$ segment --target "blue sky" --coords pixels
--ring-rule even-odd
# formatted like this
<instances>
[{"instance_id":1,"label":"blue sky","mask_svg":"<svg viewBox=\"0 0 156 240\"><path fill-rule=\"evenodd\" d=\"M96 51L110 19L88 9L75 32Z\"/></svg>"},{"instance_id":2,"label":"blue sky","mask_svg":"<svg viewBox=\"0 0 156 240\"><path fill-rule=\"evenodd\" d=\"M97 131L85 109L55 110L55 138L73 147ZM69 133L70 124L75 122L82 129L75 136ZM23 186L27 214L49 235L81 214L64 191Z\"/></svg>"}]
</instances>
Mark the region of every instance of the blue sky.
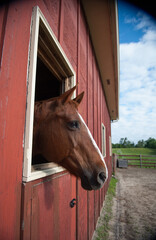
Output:
<instances>
[{"instance_id":1,"label":"blue sky","mask_svg":"<svg viewBox=\"0 0 156 240\"><path fill-rule=\"evenodd\" d=\"M131 141L137 142L137 141L142 139L146 140L150 137L156 138L156 21L146 13L128 4L123 1L119 0L118 3L119 25L120 54L120 92L119 121L115 123L112 123L112 142L114 143L119 142L120 138L127 137Z\"/></svg>"},{"instance_id":2,"label":"blue sky","mask_svg":"<svg viewBox=\"0 0 156 240\"><path fill-rule=\"evenodd\" d=\"M139 11L140 10L132 5L128 4L124 1L118 1L118 6L119 24L120 25L119 32L119 39L120 43L138 42L142 35L143 34L141 29L137 31L135 29L136 17Z\"/></svg>"}]
</instances>

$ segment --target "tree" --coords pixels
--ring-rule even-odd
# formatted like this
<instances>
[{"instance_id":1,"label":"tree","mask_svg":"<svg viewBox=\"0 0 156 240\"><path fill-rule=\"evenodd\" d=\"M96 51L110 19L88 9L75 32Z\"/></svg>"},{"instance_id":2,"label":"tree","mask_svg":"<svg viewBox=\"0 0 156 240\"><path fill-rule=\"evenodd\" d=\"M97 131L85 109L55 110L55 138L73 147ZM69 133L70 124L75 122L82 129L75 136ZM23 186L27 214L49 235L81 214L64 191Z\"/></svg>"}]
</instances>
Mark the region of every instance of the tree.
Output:
<instances>
[{"instance_id":1,"label":"tree","mask_svg":"<svg viewBox=\"0 0 156 240\"><path fill-rule=\"evenodd\" d=\"M119 142L120 146L123 147L124 145L124 138L121 138Z\"/></svg>"},{"instance_id":2,"label":"tree","mask_svg":"<svg viewBox=\"0 0 156 240\"><path fill-rule=\"evenodd\" d=\"M139 140L135 147L138 148L144 148L146 143L143 139L141 140Z\"/></svg>"},{"instance_id":3,"label":"tree","mask_svg":"<svg viewBox=\"0 0 156 240\"><path fill-rule=\"evenodd\" d=\"M156 150L156 139L150 137L149 139L145 141L145 147L148 148L155 148Z\"/></svg>"},{"instance_id":4,"label":"tree","mask_svg":"<svg viewBox=\"0 0 156 240\"><path fill-rule=\"evenodd\" d=\"M136 145L135 146L134 142L129 141L126 136L125 138L121 138L119 142L120 143L112 144L113 149L114 148L135 148L133 147L140 148L152 148L156 149L156 139L150 137L149 139L145 141L146 140L142 140L144 139L138 141Z\"/></svg>"},{"instance_id":5,"label":"tree","mask_svg":"<svg viewBox=\"0 0 156 240\"><path fill-rule=\"evenodd\" d=\"M131 148L135 147L135 146L134 142L129 141L126 136L125 138L121 138L119 142L120 148Z\"/></svg>"}]
</instances>

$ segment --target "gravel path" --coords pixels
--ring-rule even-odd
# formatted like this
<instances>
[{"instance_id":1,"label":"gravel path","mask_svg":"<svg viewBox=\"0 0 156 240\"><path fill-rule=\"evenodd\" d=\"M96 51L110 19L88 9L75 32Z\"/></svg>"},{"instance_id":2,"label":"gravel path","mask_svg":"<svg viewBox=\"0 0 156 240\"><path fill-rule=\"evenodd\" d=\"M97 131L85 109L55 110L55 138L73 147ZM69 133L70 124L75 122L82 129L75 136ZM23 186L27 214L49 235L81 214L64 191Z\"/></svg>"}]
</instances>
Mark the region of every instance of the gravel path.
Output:
<instances>
[{"instance_id":1,"label":"gravel path","mask_svg":"<svg viewBox=\"0 0 156 240\"><path fill-rule=\"evenodd\" d=\"M130 168L126 169L117 169L116 176L118 181L116 189L116 196L113 201L113 216L110 222L109 240L156 240L156 169L150 169Z\"/></svg>"}]
</instances>

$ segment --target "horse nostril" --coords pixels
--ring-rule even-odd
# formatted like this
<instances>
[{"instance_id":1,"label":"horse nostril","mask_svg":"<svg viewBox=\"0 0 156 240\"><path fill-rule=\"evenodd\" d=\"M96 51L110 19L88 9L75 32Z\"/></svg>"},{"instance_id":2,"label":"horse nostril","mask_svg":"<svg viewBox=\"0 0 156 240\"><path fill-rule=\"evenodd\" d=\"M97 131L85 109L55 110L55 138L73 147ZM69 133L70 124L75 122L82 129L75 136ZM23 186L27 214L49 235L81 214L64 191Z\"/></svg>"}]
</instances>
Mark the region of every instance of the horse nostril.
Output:
<instances>
[{"instance_id":1,"label":"horse nostril","mask_svg":"<svg viewBox=\"0 0 156 240\"><path fill-rule=\"evenodd\" d=\"M104 172L100 172L98 175L97 179L99 183L104 183L106 179L106 176Z\"/></svg>"}]
</instances>

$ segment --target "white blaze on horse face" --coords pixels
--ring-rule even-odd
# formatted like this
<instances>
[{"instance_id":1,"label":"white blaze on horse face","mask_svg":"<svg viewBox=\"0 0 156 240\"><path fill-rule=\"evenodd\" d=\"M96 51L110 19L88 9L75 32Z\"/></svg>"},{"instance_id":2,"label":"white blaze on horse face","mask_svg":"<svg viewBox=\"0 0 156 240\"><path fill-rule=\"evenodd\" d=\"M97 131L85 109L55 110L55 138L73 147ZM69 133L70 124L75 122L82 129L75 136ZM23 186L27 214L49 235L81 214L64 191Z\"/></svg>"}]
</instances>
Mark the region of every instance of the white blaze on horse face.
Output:
<instances>
[{"instance_id":1,"label":"white blaze on horse face","mask_svg":"<svg viewBox=\"0 0 156 240\"><path fill-rule=\"evenodd\" d=\"M103 156L101 152L94 139L88 127L80 114L77 112L81 120L85 126L87 130L89 136L94 146L98 153L100 158L104 164L106 171L106 180L105 183L107 181L108 177L108 170Z\"/></svg>"}]
</instances>

